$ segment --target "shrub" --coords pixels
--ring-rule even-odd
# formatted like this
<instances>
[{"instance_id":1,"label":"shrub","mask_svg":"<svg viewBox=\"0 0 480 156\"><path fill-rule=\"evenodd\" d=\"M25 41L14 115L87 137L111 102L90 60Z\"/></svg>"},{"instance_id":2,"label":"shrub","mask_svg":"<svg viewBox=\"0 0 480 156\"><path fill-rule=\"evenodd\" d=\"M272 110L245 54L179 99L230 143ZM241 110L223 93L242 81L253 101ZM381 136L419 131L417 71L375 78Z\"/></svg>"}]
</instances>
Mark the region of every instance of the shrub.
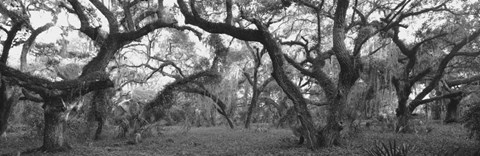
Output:
<instances>
[{"instance_id":1,"label":"shrub","mask_svg":"<svg viewBox=\"0 0 480 156\"><path fill-rule=\"evenodd\" d=\"M480 141L480 103L475 103L465 112L461 119L467 129L469 129L470 133L470 138L476 139L476 140Z\"/></svg>"},{"instance_id":2,"label":"shrub","mask_svg":"<svg viewBox=\"0 0 480 156\"><path fill-rule=\"evenodd\" d=\"M26 137L41 137L43 133L44 124L43 111L41 107L41 105L34 103L25 103L24 110L22 113L23 120L25 125L31 129L29 136Z\"/></svg>"},{"instance_id":3,"label":"shrub","mask_svg":"<svg viewBox=\"0 0 480 156\"><path fill-rule=\"evenodd\" d=\"M406 156L410 153L414 151L415 151L415 146L404 143L402 144L397 144L397 143L394 139L393 141L389 141L388 143L381 142L377 142L374 147L370 148L372 149L365 150L367 153L367 155L374 156Z\"/></svg>"}]
</instances>

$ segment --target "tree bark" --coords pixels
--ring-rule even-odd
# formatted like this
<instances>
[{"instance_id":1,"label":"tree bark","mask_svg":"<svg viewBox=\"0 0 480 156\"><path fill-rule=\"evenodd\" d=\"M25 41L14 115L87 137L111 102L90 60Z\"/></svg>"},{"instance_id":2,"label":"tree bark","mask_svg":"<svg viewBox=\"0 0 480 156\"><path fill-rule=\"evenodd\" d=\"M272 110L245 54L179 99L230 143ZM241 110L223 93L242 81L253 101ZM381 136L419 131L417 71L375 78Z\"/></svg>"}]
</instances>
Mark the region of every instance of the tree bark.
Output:
<instances>
[{"instance_id":1,"label":"tree bark","mask_svg":"<svg viewBox=\"0 0 480 156\"><path fill-rule=\"evenodd\" d=\"M360 76L359 70L361 66L359 55L362 44L357 44L352 56L346 48L345 42L346 14L349 4L349 0L342 0L337 2L334 18L334 23L332 33L332 37L333 45L332 50L338 61L340 66L340 71L336 90L332 92L331 88L326 86L331 85L335 83L324 84L322 87L326 93L330 100L329 111L327 118L327 124L321 131L322 138L319 141L321 146L327 146L338 145L342 143L340 135L340 132L343 128L343 124L342 120L343 116L343 112L347 103L348 96L352 88L356 81ZM327 78L317 79L322 80ZM322 77L318 76L316 77L320 78ZM320 69L317 69L318 72Z\"/></svg>"},{"instance_id":2,"label":"tree bark","mask_svg":"<svg viewBox=\"0 0 480 156\"><path fill-rule=\"evenodd\" d=\"M270 57L271 57L273 69L272 76L276 81L277 83L292 101L294 103L294 107L300 121L305 131L303 132L306 134L302 134L306 139L307 144L311 149L315 149L320 146L318 141L317 130L314 125L312 117L308 109L307 104L303 96L298 88L287 76L284 70L283 71L284 65L284 60L282 51L279 44L274 40L270 33L266 32L263 32L266 39L264 45L266 48Z\"/></svg>"},{"instance_id":3,"label":"tree bark","mask_svg":"<svg viewBox=\"0 0 480 156\"><path fill-rule=\"evenodd\" d=\"M444 123L448 124L449 123L453 123L457 122L458 118L458 105L459 105L462 98L461 96L457 96L457 97L450 98L450 100L448 104L447 103L446 115L444 121Z\"/></svg>"},{"instance_id":4,"label":"tree bark","mask_svg":"<svg viewBox=\"0 0 480 156\"><path fill-rule=\"evenodd\" d=\"M35 41L38 35L47 30L54 25L53 23L49 23L34 30L33 30L29 38L27 39L22 48L22 51L20 56L20 60L21 64L20 65L20 69L23 71L25 71L27 66L27 55L28 53L35 43Z\"/></svg>"},{"instance_id":5,"label":"tree bark","mask_svg":"<svg viewBox=\"0 0 480 156\"><path fill-rule=\"evenodd\" d=\"M214 105L210 110L210 121L212 126L216 126L216 109Z\"/></svg>"},{"instance_id":6,"label":"tree bark","mask_svg":"<svg viewBox=\"0 0 480 156\"><path fill-rule=\"evenodd\" d=\"M17 103L19 97L16 90L12 90L12 92L10 96L8 96L7 83L6 85L5 81L1 80L0 87L0 135L4 133L7 130L8 126L8 120L11 114L13 109ZM0 76L1 78L1 74Z\"/></svg>"},{"instance_id":7,"label":"tree bark","mask_svg":"<svg viewBox=\"0 0 480 156\"><path fill-rule=\"evenodd\" d=\"M442 99L440 100L434 101L431 106L431 116L432 120L440 120L441 118L441 107L443 106L443 102L444 100ZM441 91L440 87L437 87L435 90L435 94L436 96L440 96L442 95L442 91Z\"/></svg>"},{"instance_id":8,"label":"tree bark","mask_svg":"<svg viewBox=\"0 0 480 156\"><path fill-rule=\"evenodd\" d=\"M259 95L260 95L256 85L256 82L257 78L253 78L255 79L254 82L255 84L251 87L253 87L253 93L249 108L248 109L247 116L245 122L245 127L247 130L250 126L251 118L252 118L252 114L254 114L254 111L257 106L256 106L258 102ZM254 75L256 75L255 73Z\"/></svg>"},{"instance_id":9,"label":"tree bark","mask_svg":"<svg viewBox=\"0 0 480 156\"><path fill-rule=\"evenodd\" d=\"M6 130L8 126L8 119L11 113L13 106L16 102L16 100L14 100L14 95L16 94L12 94L12 97L8 98L8 84L3 78L4 75L0 74L0 135L2 135ZM2 54L0 58L0 64L5 65L9 56L9 52L12 46L12 44L16 35L19 30L21 30L23 23L21 22L15 22L8 32L7 33L7 37L3 44Z\"/></svg>"},{"instance_id":10,"label":"tree bark","mask_svg":"<svg viewBox=\"0 0 480 156\"><path fill-rule=\"evenodd\" d=\"M438 100L440 101L437 101L432 105L431 110L432 116L432 120L440 120L441 118L441 108L443 104L443 100Z\"/></svg>"},{"instance_id":11,"label":"tree bark","mask_svg":"<svg viewBox=\"0 0 480 156\"><path fill-rule=\"evenodd\" d=\"M104 89L102 90L95 91L94 90L93 95L91 110L90 110L94 118L97 123L97 128L95 132L94 139L95 140L99 140L101 135L106 118L106 114L107 108L109 104L108 97L107 95L108 89Z\"/></svg>"},{"instance_id":12,"label":"tree bark","mask_svg":"<svg viewBox=\"0 0 480 156\"><path fill-rule=\"evenodd\" d=\"M394 78L393 77L392 82L396 90L397 97L398 101L398 105L396 109L397 122L396 124L395 131L401 133L409 132L410 128L408 125L408 123L410 116L411 112L409 110L407 106L407 102L410 94L411 92L410 88L411 88L410 84L404 80L400 79L401 80Z\"/></svg>"},{"instance_id":13,"label":"tree bark","mask_svg":"<svg viewBox=\"0 0 480 156\"><path fill-rule=\"evenodd\" d=\"M245 72L244 74L246 78L246 79L252 87L253 93L249 108L248 109L247 116L245 122L245 127L247 130L250 126L251 119L255 112L259 98L260 95L263 90L268 84L272 79L270 78L264 81L262 85L260 87L258 83L259 79L259 78L258 74L260 66L262 65L262 62L261 62L264 51L260 52L258 49L255 51L248 42L245 42L247 47L251 53L254 59L254 64L253 79L252 77L251 79L249 74Z\"/></svg>"},{"instance_id":14,"label":"tree bark","mask_svg":"<svg viewBox=\"0 0 480 156\"><path fill-rule=\"evenodd\" d=\"M64 151L69 149L72 147L67 143L67 139L65 133L65 125L66 121L65 119L66 111L65 113L66 108L65 108L62 100L58 98L53 99L45 99L44 110L45 126L44 131L43 146L39 149L42 151L49 152L53 152Z\"/></svg>"},{"instance_id":15,"label":"tree bark","mask_svg":"<svg viewBox=\"0 0 480 156\"><path fill-rule=\"evenodd\" d=\"M398 107L396 110L396 115L398 119L395 129L396 132L403 133L408 132L410 129L409 125L408 127L408 122L410 117L410 113L407 109L407 102L408 96L402 95L398 96L397 96L399 101L398 103Z\"/></svg>"},{"instance_id":16,"label":"tree bark","mask_svg":"<svg viewBox=\"0 0 480 156\"><path fill-rule=\"evenodd\" d=\"M2 135L6 130L8 126L8 118L10 114L12 105L7 102L7 94L5 81L2 80L0 83L0 135ZM1 78L1 74L0 76Z\"/></svg>"},{"instance_id":17,"label":"tree bark","mask_svg":"<svg viewBox=\"0 0 480 156\"><path fill-rule=\"evenodd\" d=\"M347 103L348 95L351 91L352 85L345 85L343 86L339 86L339 91L337 95L329 107L329 113L327 117L327 124L321 132L322 136L321 144L325 146L339 145L343 143L342 142L340 135L340 131L343 130L343 124L342 119L344 115L343 114L345 107Z\"/></svg>"}]
</instances>

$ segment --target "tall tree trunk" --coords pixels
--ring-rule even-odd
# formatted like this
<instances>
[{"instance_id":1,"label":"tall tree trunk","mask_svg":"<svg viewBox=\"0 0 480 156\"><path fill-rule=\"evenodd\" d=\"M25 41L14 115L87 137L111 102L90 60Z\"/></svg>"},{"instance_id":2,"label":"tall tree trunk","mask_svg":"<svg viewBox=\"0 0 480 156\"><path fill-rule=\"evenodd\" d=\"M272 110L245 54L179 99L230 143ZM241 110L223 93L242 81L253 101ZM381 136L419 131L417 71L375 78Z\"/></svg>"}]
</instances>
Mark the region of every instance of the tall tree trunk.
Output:
<instances>
[{"instance_id":1,"label":"tall tree trunk","mask_svg":"<svg viewBox=\"0 0 480 156\"><path fill-rule=\"evenodd\" d=\"M343 129L343 125L342 118L344 116L343 112L347 103L348 96L351 90L353 82L352 84L351 82L347 84L339 84L338 90L339 88L339 90L336 96L332 101L332 102L329 107L329 113L327 117L327 124L321 132L322 136L320 144L324 146L340 145L342 143L340 135L340 131Z\"/></svg>"},{"instance_id":2,"label":"tall tree trunk","mask_svg":"<svg viewBox=\"0 0 480 156\"><path fill-rule=\"evenodd\" d=\"M94 139L95 140L99 140L103 129L103 126L105 122L107 108L109 104L108 98L107 95L108 89L102 89L104 90L100 90L93 92L93 96L91 110L90 110L94 118L97 123L97 128L95 132Z\"/></svg>"},{"instance_id":3,"label":"tall tree trunk","mask_svg":"<svg viewBox=\"0 0 480 156\"><path fill-rule=\"evenodd\" d=\"M245 77L252 87L253 93L250 105L248 109L246 121L245 119L245 127L247 130L250 126L251 119L253 114L255 114L256 107L259 100L259 97L264 87L269 83L271 79L270 78L264 81L264 83L260 86L259 87L258 80L259 82L259 77L258 75L259 69L262 64L261 59L262 61L263 52L261 52L257 49L258 50L254 50L248 42L246 42L246 45L254 59L254 65L253 78L250 78L249 74L248 73L244 73Z\"/></svg>"},{"instance_id":4,"label":"tall tree trunk","mask_svg":"<svg viewBox=\"0 0 480 156\"><path fill-rule=\"evenodd\" d=\"M342 0L337 2L337 5L335 9L334 19L334 23L332 31L332 39L333 45L332 50L338 61L340 68L340 72L338 76L338 81L336 89L332 90L334 83L330 81L332 80L321 82L329 84L321 84L329 101L329 113L327 117L327 124L320 132L322 137L319 141L321 146L329 146L341 144L340 132L343 128L342 124L343 112L347 103L347 99L352 87L360 76L359 70L361 66L360 54L361 44L356 43L353 54L353 56L346 47L345 41L346 33L346 17L349 4L349 0ZM324 74L317 74L318 80L328 80ZM313 68L315 70L322 70Z\"/></svg>"},{"instance_id":5,"label":"tall tree trunk","mask_svg":"<svg viewBox=\"0 0 480 156\"><path fill-rule=\"evenodd\" d=\"M397 97L398 101L398 105L396 109L397 122L395 127L395 131L400 133L404 133L410 131L410 126L409 128L408 123L410 116L411 112L409 110L407 104L409 96L411 92L411 86L408 81L409 80L404 77L409 77L404 72L404 75L401 75L405 78L396 79L398 78L392 78L392 82L396 90Z\"/></svg>"},{"instance_id":6,"label":"tall tree trunk","mask_svg":"<svg viewBox=\"0 0 480 156\"><path fill-rule=\"evenodd\" d=\"M235 102L233 102L230 104L230 108L228 110L228 114L227 118L232 119L229 121L233 124L232 125L236 124L235 116L236 116L235 114L237 110L237 104L238 106L237 101L239 100L235 100ZM232 121L233 119L233 123Z\"/></svg>"},{"instance_id":7,"label":"tall tree trunk","mask_svg":"<svg viewBox=\"0 0 480 156\"><path fill-rule=\"evenodd\" d=\"M45 125L44 132L43 145L40 150L48 152L64 151L69 149L72 147L68 144L65 132L65 124L66 122L65 117L66 113L65 111L66 109L60 98L55 98L53 99L45 99L44 110L44 115Z\"/></svg>"},{"instance_id":8,"label":"tall tree trunk","mask_svg":"<svg viewBox=\"0 0 480 156\"><path fill-rule=\"evenodd\" d=\"M398 95L398 107L396 110L397 122L395 127L395 131L401 133L409 132L410 128L408 124L410 116L410 112L408 110L407 105L408 95Z\"/></svg>"},{"instance_id":9,"label":"tall tree trunk","mask_svg":"<svg viewBox=\"0 0 480 156\"><path fill-rule=\"evenodd\" d=\"M458 104L459 106L461 99L462 101L462 96L458 96L456 97L450 98L450 100L448 104L447 103L446 115L444 121L444 123L449 124L447 123L452 123L457 122L458 116Z\"/></svg>"},{"instance_id":10,"label":"tall tree trunk","mask_svg":"<svg viewBox=\"0 0 480 156\"><path fill-rule=\"evenodd\" d=\"M212 126L216 126L216 108L214 105L212 108L211 106L210 113L210 121Z\"/></svg>"},{"instance_id":11,"label":"tall tree trunk","mask_svg":"<svg viewBox=\"0 0 480 156\"><path fill-rule=\"evenodd\" d=\"M2 135L6 130L8 126L8 118L11 111L11 104L8 103L7 100L8 97L6 89L6 85L4 81L2 80L0 83L0 135ZM0 76L1 78L1 74Z\"/></svg>"},{"instance_id":12,"label":"tall tree trunk","mask_svg":"<svg viewBox=\"0 0 480 156\"><path fill-rule=\"evenodd\" d=\"M431 112L431 118L434 120L440 120L441 118L441 107L443 106L444 100L442 99L440 100L438 100L433 103L430 108ZM435 90L435 94L436 96L440 96L442 95L442 91L441 91L440 87L437 87Z\"/></svg>"},{"instance_id":13,"label":"tall tree trunk","mask_svg":"<svg viewBox=\"0 0 480 156\"><path fill-rule=\"evenodd\" d=\"M256 106L258 101L259 95L258 89L257 89L256 85L254 85L253 90L253 95L251 100L250 105L248 109L247 115L245 123L245 127L247 130L250 126L251 118L252 118L252 114L254 114L254 111L257 106ZM255 77L254 79L256 79Z\"/></svg>"},{"instance_id":14,"label":"tall tree trunk","mask_svg":"<svg viewBox=\"0 0 480 156\"><path fill-rule=\"evenodd\" d=\"M286 74L284 70L284 60L282 51L280 45L275 40L272 35L268 32L266 28L262 28L262 32L265 39L264 45L272 61L273 71L271 75L289 98L294 104L295 111L301 123L304 130L305 130L303 136L305 136L307 144L311 149L315 149L319 146L318 141L317 130L314 125L312 117L308 109L307 104L304 98L299 89L290 79Z\"/></svg>"},{"instance_id":15,"label":"tall tree trunk","mask_svg":"<svg viewBox=\"0 0 480 156\"><path fill-rule=\"evenodd\" d=\"M105 71L106 66L107 66L109 61L114 55L124 44L119 41L118 39L114 39L114 37L109 37L105 42L100 49L100 54L104 55L98 55L91 60L88 64L83 67L82 75L81 76L98 71ZM100 90L93 92L93 98L91 104L94 118L97 123L97 128L94 136L94 140L99 140L101 134L105 120L105 110L108 106L107 89L103 89L105 90Z\"/></svg>"},{"instance_id":16,"label":"tall tree trunk","mask_svg":"<svg viewBox=\"0 0 480 156\"><path fill-rule=\"evenodd\" d=\"M441 118L441 112L442 108L441 108L443 104L443 100L439 100L437 101L433 104L431 108L432 118L434 120L440 120Z\"/></svg>"},{"instance_id":17,"label":"tall tree trunk","mask_svg":"<svg viewBox=\"0 0 480 156\"><path fill-rule=\"evenodd\" d=\"M15 98L15 93L12 94L12 97L8 97L8 86L7 82L3 79L1 73L0 75L0 135L2 135L6 130L8 126L8 119L11 113L13 106L16 102ZM4 41L2 45L3 46L2 53L0 59L0 63L5 64L7 63L7 61L12 44L17 33L17 32L21 30L23 23L21 22L14 22L13 25L7 33L7 37Z\"/></svg>"},{"instance_id":18,"label":"tall tree trunk","mask_svg":"<svg viewBox=\"0 0 480 156\"><path fill-rule=\"evenodd\" d=\"M15 90L14 89L9 97L8 94L8 88L6 83L4 82L6 81L1 80L0 87L0 136L3 132L4 134L8 127L8 120L11 114L14 107L17 103L18 101L18 97L19 97ZM1 78L1 74L0 76Z\"/></svg>"}]
</instances>

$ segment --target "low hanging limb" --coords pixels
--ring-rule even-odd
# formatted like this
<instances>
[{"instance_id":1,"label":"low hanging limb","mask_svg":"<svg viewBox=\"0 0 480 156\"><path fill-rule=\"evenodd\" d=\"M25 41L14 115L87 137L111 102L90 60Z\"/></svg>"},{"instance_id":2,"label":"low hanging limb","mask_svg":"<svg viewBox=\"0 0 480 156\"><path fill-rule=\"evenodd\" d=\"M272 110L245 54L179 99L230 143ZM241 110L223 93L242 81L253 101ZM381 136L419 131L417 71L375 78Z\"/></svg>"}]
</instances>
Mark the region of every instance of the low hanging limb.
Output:
<instances>
[{"instance_id":1,"label":"low hanging limb","mask_svg":"<svg viewBox=\"0 0 480 156\"><path fill-rule=\"evenodd\" d=\"M40 95L43 98L57 97L68 98L64 100L73 99L76 97L81 96L91 91L111 87L113 87L113 82L109 78L107 73L101 72L94 72L90 74L83 76L73 80L69 80L54 82L52 82L46 79L34 76L24 73L20 71L7 66L7 65L0 63L0 72L5 80L13 84L17 85L35 93Z\"/></svg>"},{"instance_id":2,"label":"low hanging limb","mask_svg":"<svg viewBox=\"0 0 480 156\"><path fill-rule=\"evenodd\" d=\"M233 123L229 118L225 110L226 106L224 102L220 99L211 93L207 90L205 89L187 88L182 90L183 92L199 94L210 98L210 99L216 103L217 107L217 111L223 116L224 116L228 123L231 129L232 128L233 130L234 126Z\"/></svg>"},{"instance_id":3,"label":"low hanging limb","mask_svg":"<svg viewBox=\"0 0 480 156\"><path fill-rule=\"evenodd\" d=\"M439 100L447 98L451 98L464 95L464 92L460 91L455 91L457 92L454 92L446 94L439 96L434 97L427 99L415 102L412 102L409 106L409 108L410 112L414 112L412 111L416 108L412 106L417 106L438 100Z\"/></svg>"},{"instance_id":4,"label":"low hanging limb","mask_svg":"<svg viewBox=\"0 0 480 156\"><path fill-rule=\"evenodd\" d=\"M209 71L204 71L189 76L182 79L179 79L172 83L166 86L165 89L160 92L155 99L151 101L145 106L145 110L151 110L156 107L161 106L163 110L172 106L165 103L170 103L171 97L171 93L175 91L181 91L189 93L193 93L203 95L208 97L212 99L217 105L217 111L226 118L229 125L233 130L234 127L233 122L229 119L227 114L225 110L226 106L224 102L204 88L200 84L198 81L202 81L202 79L210 79L218 77L217 73ZM191 87L189 84L197 82L197 86L201 87Z\"/></svg>"}]
</instances>

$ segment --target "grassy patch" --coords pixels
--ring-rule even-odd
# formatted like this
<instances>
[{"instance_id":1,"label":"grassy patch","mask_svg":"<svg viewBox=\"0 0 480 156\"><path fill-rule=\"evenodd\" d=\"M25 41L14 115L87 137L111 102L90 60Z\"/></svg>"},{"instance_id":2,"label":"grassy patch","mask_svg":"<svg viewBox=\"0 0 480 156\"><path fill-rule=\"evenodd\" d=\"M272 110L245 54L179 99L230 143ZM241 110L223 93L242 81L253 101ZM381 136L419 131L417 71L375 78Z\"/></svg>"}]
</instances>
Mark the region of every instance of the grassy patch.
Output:
<instances>
[{"instance_id":1,"label":"grassy patch","mask_svg":"<svg viewBox=\"0 0 480 156\"><path fill-rule=\"evenodd\" d=\"M103 138L103 140L95 142L87 141L72 141L73 150L65 153L57 153L52 155L109 155L113 156L122 155L219 155L367 155L365 149L369 149L379 142L388 142L394 140L399 144L405 143L416 147L414 152L410 152L414 155L430 155L446 153L453 150L457 150L456 155L472 155L474 150L478 148L478 144L475 141L467 139L467 134L461 125L457 124L449 125L433 124L433 131L426 134L398 134L390 132L386 132L370 131L366 130L356 138L351 139L345 142L344 146L337 147L323 148L316 151L312 151L304 147L296 145L291 131L287 129L276 129L272 128L265 131L258 131L253 128L250 130L239 128L233 130L226 127L193 128L186 133L179 127L165 127L165 132L161 135L144 138L141 143L134 145L129 145L125 143L128 139ZM18 137L9 137L7 141L0 142L0 153L2 154L20 151L41 146L41 140ZM35 153L33 155L51 155L53 154Z\"/></svg>"}]
</instances>

